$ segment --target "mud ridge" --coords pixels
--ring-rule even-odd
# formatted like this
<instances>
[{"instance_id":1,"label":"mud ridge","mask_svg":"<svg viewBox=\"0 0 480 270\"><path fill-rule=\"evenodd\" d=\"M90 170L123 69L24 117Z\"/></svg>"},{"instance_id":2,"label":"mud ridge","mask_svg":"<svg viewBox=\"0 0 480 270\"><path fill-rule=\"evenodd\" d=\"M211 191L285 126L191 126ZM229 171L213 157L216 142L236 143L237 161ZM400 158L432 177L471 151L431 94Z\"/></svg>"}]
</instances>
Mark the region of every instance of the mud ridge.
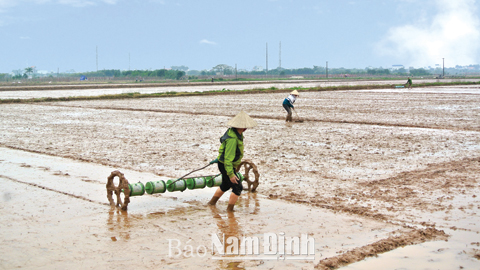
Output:
<instances>
[{"instance_id":1,"label":"mud ridge","mask_svg":"<svg viewBox=\"0 0 480 270\"><path fill-rule=\"evenodd\" d=\"M354 121L337 121L329 120L311 119L302 117L302 122L330 123L339 124L367 125L373 126L392 127L414 128L425 129L441 130L464 131L473 131L480 132L480 129L476 128L472 128L464 127L465 128L438 126L415 125L407 124L393 124L378 122ZM134 108L136 109L121 107L114 108L96 107L88 107L88 109L107 110L127 111L140 112L172 113L173 114L198 115L204 115L219 116L219 115L203 112L179 111L168 110L154 109L144 109ZM258 119L283 120L286 118L283 116L275 117L251 114L250 116ZM34 105L45 106L70 107L73 108L87 108L80 106L61 105L47 104L49 105L41 104L36 104ZM222 115L228 117L232 117L236 114L232 114L230 115Z\"/></svg>"},{"instance_id":2,"label":"mud ridge","mask_svg":"<svg viewBox=\"0 0 480 270\"><path fill-rule=\"evenodd\" d=\"M303 195L292 192L289 194L280 196L271 194L269 197L273 199L277 198L292 202L306 204L314 206L348 213L389 222L395 219L395 212L408 207L421 210L429 209L433 211L444 211L449 207L447 202L456 190L461 194L478 185L478 180L474 177L465 177L465 175L479 175L480 157L464 158L464 159L434 164L429 164L424 169L402 172L394 176L383 179L357 183L355 189L337 189L335 197L317 197L307 198ZM377 205L377 209L360 205L370 203ZM349 203L349 199L354 199L356 206ZM397 222L406 222L398 218ZM442 197L436 194L447 194Z\"/></svg>"},{"instance_id":3,"label":"mud ridge","mask_svg":"<svg viewBox=\"0 0 480 270\"><path fill-rule=\"evenodd\" d=\"M92 200L82 196L72 194L57 190L43 186L33 183L26 182L15 179L7 176L1 175L0 174L0 178L3 178L11 181L28 185L46 190L51 191L65 195L75 198L80 199L85 201L94 203L102 205L109 206L109 204L108 203L104 203Z\"/></svg>"},{"instance_id":4,"label":"mud ridge","mask_svg":"<svg viewBox=\"0 0 480 270\"><path fill-rule=\"evenodd\" d=\"M227 81L215 82L217 83L205 82L171 83L144 83L140 84L132 83L103 84L85 84L67 85L63 84L59 85L31 85L9 86L1 86L0 91L27 91L50 90L69 90L73 89L77 90L90 89L98 89L121 88L142 88L165 87L194 86L213 85L238 85L261 84L279 83L286 84L292 83L290 84L299 83L296 81L242 81L244 82L238 81L233 82Z\"/></svg>"},{"instance_id":5,"label":"mud ridge","mask_svg":"<svg viewBox=\"0 0 480 270\"><path fill-rule=\"evenodd\" d=\"M73 160L85 162L92 163L92 162L107 166L117 166L114 164L110 164L106 162L100 162L83 158L68 156L70 155L54 155L50 153L41 151L24 148L13 146L2 144L0 144L1 147L28 152L32 153L45 155L50 156L65 158L71 159Z\"/></svg>"},{"instance_id":6,"label":"mud ridge","mask_svg":"<svg viewBox=\"0 0 480 270\"><path fill-rule=\"evenodd\" d=\"M305 197L299 194L292 193L287 196L282 196L278 197L275 195L270 194L268 198L274 199L279 198L279 199L295 203L299 203L311 206L347 213L374 219L382 221L386 221L389 219L385 215L371 211L371 209L367 207L361 206L354 206L350 207L342 203L337 203L329 204L325 201L312 198L309 198L309 200L302 200L297 198Z\"/></svg>"},{"instance_id":7,"label":"mud ridge","mask_svg":"<svg viewBox=\"0 0 480 270\"><path fill-rule=\"evenodd\" d=\"M52 153L29 149L13 146L2 144L0 144L0 147L3 147L15 150L25 151L26 152L44 155L50 156L57 157L65 158L77 161L92 163L100 164L100 165L116 167L120 167L134 171L143 172L145 171L142 171L130 166L121 165L117 164L113 164L103 161L94 160L90 160L85 158L75 157L68 155L56 155L52 154ZM151 172L156 174L156 175L168 177L175 178L175 176L166 175L153 172Z\"/></svg>"},{"instance_id":8,"label":"mud ridge","mask_svg":"<svg viewBox=\"0 0 480 270\"><path fill-rule=\"evenodd\" d=\"M364 186L369 187L377 186L382 185L390 185L394 182L398 182L397 185L407 185L411 183L414 183L416 179L421 178L432 178L432 176L450 171L465 170L470 163L474 163L474 165L477 161L480 165L480 157L474 157L470 158L465 158L461 160L457 160L453 161L440 163L436 164L428 164L427 168L421 170L417 170L405 172L400 173L396 176L384 179L372 181L363 184Z\"/></svg>"},{"instance_id":9,"label":"mud ridge","mask_svg":"<svg viewBox=\"0 0 480 270\"><path fill-rule=\"evenodd\" d=\"M368 257L372 257L378 254L390 251L403 246L418 244L428 241L435 240L448 240L448 235L443 230L439 230L432 228L427 228L425 229L416 229L398 236L392 236L387 238L365 246L356 248L338 256L327 258L320 261L315 267L317 269L328 270L337 269L352 263L360 261Z\"/></svg>"}]
</instances>

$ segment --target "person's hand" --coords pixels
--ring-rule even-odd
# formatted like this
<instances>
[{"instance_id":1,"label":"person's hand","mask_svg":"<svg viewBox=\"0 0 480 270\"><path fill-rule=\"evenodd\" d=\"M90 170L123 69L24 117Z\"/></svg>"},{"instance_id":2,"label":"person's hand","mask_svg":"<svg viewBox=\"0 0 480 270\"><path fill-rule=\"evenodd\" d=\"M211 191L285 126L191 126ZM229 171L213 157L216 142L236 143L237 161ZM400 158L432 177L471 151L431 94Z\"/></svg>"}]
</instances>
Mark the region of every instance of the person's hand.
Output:
<instances>
[{"instance_id":1,"label":"person's hand","mask_svg":"<svg viewBox=\"0 0 480 270\"><path fill-rule=\"evenodd\" d=\"M235 184L239 183L237 181L239 180L235 174L234 175L230 177L230 181L234 184Z\"/></svg>"}]
</instances>

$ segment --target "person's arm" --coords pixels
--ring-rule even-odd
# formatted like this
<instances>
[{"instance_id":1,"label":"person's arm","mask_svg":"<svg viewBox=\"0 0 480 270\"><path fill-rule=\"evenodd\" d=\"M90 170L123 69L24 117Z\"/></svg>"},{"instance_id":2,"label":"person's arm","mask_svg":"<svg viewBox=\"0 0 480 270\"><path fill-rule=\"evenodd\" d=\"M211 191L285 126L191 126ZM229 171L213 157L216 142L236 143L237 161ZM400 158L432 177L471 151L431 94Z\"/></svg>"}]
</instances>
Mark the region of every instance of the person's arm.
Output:
<instances>
[{"instance_id":1,"label":"person's arm","mask_svg":"<svg viewBox=\"0 0 480 270\"><path fill-rule=\"evenodd\" d=\"M292 102L289 98L287 98L288 102L288 106L294 109L294 106Z\"/></svg>"}]
</instances>

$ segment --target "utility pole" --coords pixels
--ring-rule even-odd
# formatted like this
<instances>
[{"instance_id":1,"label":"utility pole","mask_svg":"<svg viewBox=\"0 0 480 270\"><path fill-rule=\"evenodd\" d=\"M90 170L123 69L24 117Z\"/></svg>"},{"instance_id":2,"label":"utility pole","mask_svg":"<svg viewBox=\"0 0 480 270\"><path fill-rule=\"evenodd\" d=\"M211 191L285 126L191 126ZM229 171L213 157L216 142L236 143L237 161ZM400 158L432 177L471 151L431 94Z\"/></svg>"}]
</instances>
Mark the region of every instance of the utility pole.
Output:
<instances>
[{"instance_id":1,"label":"utility pole","mask_svg":"<svg viewBox=\"0 0 480 270\"><path fill-rule=\"evenodd\" d=\"M266 43L266 78L268 75L268 43Z\"/></svg>"},{"instance_id":2,"label":"utility pole","mask_svg":"<svg viewBox=\"0 0 480 270\"><path fill-rule=\"evenodd\" d=\"M281 42L280 40L279 47L279 68L281 71Z\"/></svg>"},{"instance_id":3,"label":"utility pole","mask_svg":"<svg viewBox=\"0 0 480 270\"><path fill-rule=\"evenodd\" d=\"M326 61L326 77L328 80L328 61Z\"/></svg>"},{"instance_id":4,"label":"utility pole","mask_svg":"<svg viewBox=\"0 0 480 270\"><path fill-rule=\"evenodd\" d=\"M96 70L98 73L98 46L96 46Z\"/></svg>"},{"instance_id":5,"label":"utility pole","mask_svg":"<svg viewBox=\"0 0 480 270\"><path fill-rule=\"evenodd\" d=\"M442 58L443 62L443 73L442 71L443 75L442 73L442 78L444 78L444 58Z\"/></svg>"}]
</instances>

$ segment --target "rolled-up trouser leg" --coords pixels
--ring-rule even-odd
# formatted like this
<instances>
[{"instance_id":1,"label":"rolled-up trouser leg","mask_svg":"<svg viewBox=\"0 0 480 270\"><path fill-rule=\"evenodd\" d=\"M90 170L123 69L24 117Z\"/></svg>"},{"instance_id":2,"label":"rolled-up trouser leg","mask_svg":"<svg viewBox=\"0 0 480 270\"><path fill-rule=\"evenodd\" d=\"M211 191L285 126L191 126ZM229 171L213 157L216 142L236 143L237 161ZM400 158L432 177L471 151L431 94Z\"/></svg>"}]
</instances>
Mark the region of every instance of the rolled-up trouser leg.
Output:
<instances>
[{"instance_id":1,"label":"rolled-up trouser leg","mask_svg":"<svg viewBox=\"0 0 480 270\"><path fill-rule=\"evenodd\" d=\"M291 107L287 106L289 105L283 104L284 109L287 111L287 116L286 121L289 122L287 121L292 121L292 112Z\"/></svg>"}]
</instances>

